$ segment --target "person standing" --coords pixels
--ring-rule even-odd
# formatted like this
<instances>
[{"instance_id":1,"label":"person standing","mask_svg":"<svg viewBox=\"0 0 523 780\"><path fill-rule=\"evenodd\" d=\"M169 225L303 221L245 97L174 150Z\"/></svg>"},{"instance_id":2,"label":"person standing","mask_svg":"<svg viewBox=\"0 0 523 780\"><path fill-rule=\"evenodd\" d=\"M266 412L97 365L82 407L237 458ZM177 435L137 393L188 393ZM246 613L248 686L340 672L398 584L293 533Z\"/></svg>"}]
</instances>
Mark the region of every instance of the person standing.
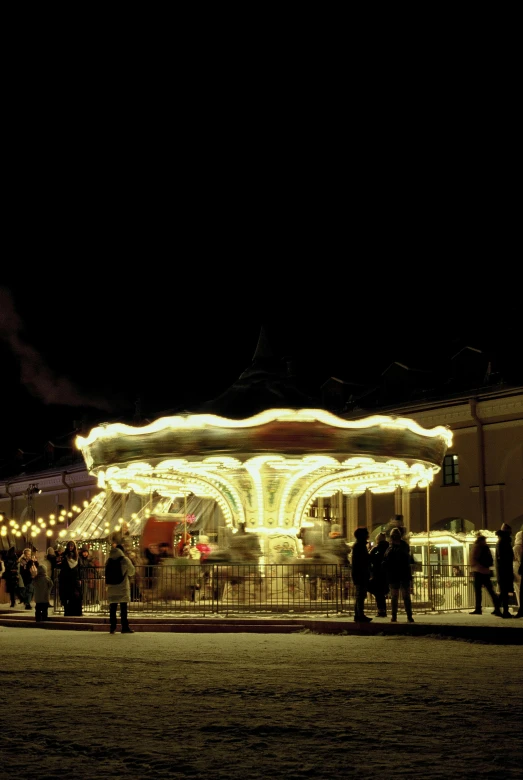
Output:
<instances>
[{"instance_id":1,"label":"person standing","mask_svg":"<svg viewBox=\"0 0 523 780\"><path fill-rule=\"evenodd\" d=\"M129 578L135 574L135 568L131 560L126 556L122 545L117 545L112 548L106 561L106 566L109 559L116 560L121 559L120 565L123 578L121 582L113 584L106 584L110 615L110 634L115 634L117 625L117 612L118 604L120 604L121 630L122 634L135 633L130 627L128 620L128 604L130 600L130 582Z\"/></svg>"},{"instance_id":2,"label":"person standing","mask_svg":"<svg viewBox=\"0 0 523 780\"><path fill-rule=\"evenodd\" d=\"M57 557L54 548L50 546L47 550L45 557L44 565L45 565L47 570L47 574L51 579L54 584L54 575L57 561Z\"/></svg>"},{"instance_id":3,"label":"person standing","mask_svg":"<svg viewBox=\"0 0 523 780\"><path fill-rule=\"evenodd\" d=\"M92 556L90 555L89 548L84 544L79 551L79 559L78 563L79 575L82 582L82 588L83 606L87 606L94 603L95 574L95 570Z\"/></svg>"},{"instance_id":4,"label":"person standing","mask_svg":"<svg viewBox=\"0 0 523 780\"><path fill-rule=\"evenodd\" d=\"M376 538L377 544L371 549L370 554L371 577L368 585L369 590L375 598L378 612L377 617L387 617L386 604L386 597L389 592L389 586L387 580L385 571L382 565L385 553L389 546L385 533L379 533Z\"/></svg>"},{"instance_id":5,"label":"person standing","mask_svg":"<svg viewBox=\"0 0 523 780\"><path fill-rule=\"evenodd\" d=\"M518 618L523 618L523 605L521 601L520 602L518 610L518 611L515 617ZM520 560L519 566L518 569L518 574L521 580L523 573L522 569L523 565L523 561Z\"/></svg>"},{"instance_id":6,"label":"person standing","mask_svg":"<svg viewBox=\"0 0 523 780\"><path fill-rule=\"evenodd\" d=\"M23 581L20 574L18 559L14 545L9 548L5 561L5 572L6 590L10 597L10 607L14 607L16 603L16 599L17 595L21 600L21 590L23 587Z\"/></svg>"},{"instance_id":7,"label":"person standing","mask_svg":"<svg viewBox=\"0 0 523 780\"><path fill-rule=\"evenodd\" d=\"M82 616L82 585L81 576L79 568L79 556L76 544L73 540L67 542L66 548L62 558L60 569L59 584L59 593L61 602L64 607L64 616Z\"/></svg>"},{"instance_id":8,"label":"person standing","mask_svg":"<svg viewBox=\"0 0 523 780\"><path fill-rule=\"evenodd\" d=\"M355 602L355 613L354 618L355 622L363 622L367 623L373 620L364 614L364 605L367 594L368 586L370 575L370 555L367 547L367 543L369 536L369 530L365 527L357 527L354 532L354 536L356 540L352 547L351 566L352 564L351 574L353 583L356 587Z\"/></svg>"},{"instance_id":9,"label":"person standing","mask_svg":"<svg viewBox=\"0 0 523 780\"><path fill-rule=\"evenodd\" d=\"M513 565L514 555L511 542L511 528L508 524L503 523L500 530L496 531L498 539L495 550L495 565L499 591L499 607L503 609L502 618L512 618L512 614L509 610L509 597L513 593L514 585Z\"/></svg>"},{"instance_id":10,"label":"person standing","mask_svg":"<svg viewBox=\"0 0 523 780\"><path fill-rule=\"evenodd\" d=\"M391 622L397 622L397 616L400 590L401 591L408 622L413 624L412 603L411 598L412 578L411 558L409 545L403 540L400 528L392 528L390 535L390 544L384 555L383 562L386 577L391 593Z\"/></svg>"},{"instance_id":11,"label":"person standing","mask_svg":"<svg viewBox=\"0 0 523 780\"><path fill-rule=\"evenodd\" d=\"M40 563L34 583L35 617L36 622L40 622L48 620L48 611L50 604L50 596L53 585L52 579L48 576L46 567Z\"/></svg>"},{"instance_id":12,"label":"person standing","mask_svg":"<svg viewBox=\"0 0 523 780\"><path fill-rule=\"evenodd\" d=\"M32 602L34 588L33 581L36 571L35 561L33 560L31 548L25 548L22 555L18 561L20 574L23 582L22 598L24 602L26 611L27 610L31 609L31 600Z\"/></svg>"},{"instance_id":13,"label":"person standing","mask_svg":"<svg viewBox=\"0 0 523 780\"><path fill-rule=\"evenodd\" d=\"M522 617L523 615L522 611L521 592L521 567L522 559L523 537L523 531L519 530L516 534L513 550L514 559L513 562L514 586L514 590L516 597L518 607L518 611L515 617Z\"/></svg>"},{"instance_id":14,"label":"person standing","mask_svg":"<svg viewBox=\"0 0 523 780\"><path fill-rule=\"evenodd\" d=\"M494 608L492 614L501 617L502 615L499 606L499 601L498 597L494 591L491 580L492 573L491 568L494 563L492 554L487 544L486 537L482 534L478 534L476 540L471 548L470 559L470 565L474 578L475 606L474 611L468 614L477 615L482 615L482 588L484 587L490 595Z\"/></svg>"}]
</instances>

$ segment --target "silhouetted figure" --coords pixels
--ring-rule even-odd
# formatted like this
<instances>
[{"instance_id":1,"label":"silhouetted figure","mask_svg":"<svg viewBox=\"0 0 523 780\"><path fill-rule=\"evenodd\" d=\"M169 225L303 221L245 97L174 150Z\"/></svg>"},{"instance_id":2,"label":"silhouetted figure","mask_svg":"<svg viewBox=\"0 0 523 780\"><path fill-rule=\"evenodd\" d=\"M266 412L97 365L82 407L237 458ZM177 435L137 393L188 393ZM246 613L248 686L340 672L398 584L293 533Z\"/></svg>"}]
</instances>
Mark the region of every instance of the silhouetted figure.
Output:
<instances>
[{"instance_id":1,"label":"silhouetted figure","mask_svg":"<svg viewBox=\"0 0 523 780\"><path fill-rule=\"evenodd\" d=\"M23 581L23 588L21 592L23 600L25 604L25 609L28 610L32 608L31 603L33 596L33 580L36 573L36 565L34 560L33 560L31 548L25 548L22 555L18 560L20 574Z\"/></svg>"},{"instance_id":2,"label":"silhouetted figure","mask_svg":"<svg viewBox=\"0 0 523 780\"><path fill-rule=\"evenodd\" d=\"M387 617L386 604L386 597L389 592L389 586L387 580L386 573L382 565L385 553L389 546L385 533L381 533L376 537L377 545L371 549L370 554L371 577L369 583L368 589L375 598L378 612L377 617Z\"/></svg>"},{"instance_id":3,"label":"silhouetted figure","mask_svg":"<svg viewBox=\"0 0 523 780\"><path fill-rule=\"evenodd\" d=\"M372 619L364 614L364 605L367 594L370 575L370 555L367 547L367 543L369 536L369 530L365 527L357 527L354 532L354 536L356 540L352 547L351 563L352 567L351 572L352 580L356 587L354 620L357 622L371 622Z\"/></svg>"},{"instance_id":4,"label":"silhouetted figure","mask_svg":"<svg viewBox=\"0 0 523 780\"><path fill-rule=\"evenodd\" d=\"M523 543L523 531L518 531L515 537L515 541L513 549L514 559L513 563L514 581L514 590L516 597L518 608L518 612L516 617L521 617L521 610L522 606L521 601L521 567Z\"/></svg>"},{"instance_id":5,"label":"silhouetted figure","mask_svg":"<svg viewBox=\"0 0 523 780\"><path fill-rule=\"evenodd\" d=\"M403 540L400 528L392 528L390 535L390 544L384 555L383 566L391 594L391 622L397 622L397 617L400 591L401 591L408 622L414 622L411 597L412 579L411 558L409 545Z\"/></svg>"},{"instance_id":6,"label":"silhouetted figure","mask_svg":"<svg viewBox=\"0 0 523 780\"><path fill-rule=\"evenodd\" d=\"M48 620L48 612L50 604L50 596L53 585L53 581L47 573L47 569L43 564L39 564L37 574L34 580L35 619L35 621L39 622Z\"/></svg>"},{"instance_id":7,"label":"silhouetted figure","mask_svg":"<svg viewBox=\"0 0 523 780\"><path fill-rule=\"evenodd\" d=\"M82 616L82 586L81 575L79 567L79 553L75 542L71 540L67 542L66 548L61 561L59 580L59 590L60 600L64 607L64 616Z\"/></svg>"},{"instance_id":8,"label":"silhouetted figure","mask_svg":"<svg viewBox=\"0 0 523 780\"><path fill-rule=\"evenodd\" d=\"M509 599L514 589L513 566L514 557L511 540L511 528L508 524L503 523L500 530L496 531L498 539L495 550L495 563L499 592L499 606L502 611L502 618L512 618L512 614L509 610Z\"/></svg>"},{"instance_id":9,"label":"silhouetted figure","mask_svg":"<svg viewBox=\"0 0 523 780\"><path fill-rule=\"evenodd\" d=\"M16 597L21 598L22 595L21 590L23 587L23 581L20 575L20 573L17 554L14 546L9 548L5 561L5 573L6 589L10 597L10 607L14 607L16 603Z\"/></svg>"},{"instance_id":10,"label":"silhouetted figure","mask_svg":"<svg viewBox=\"0 0 523 780\"><path fill-rule=\"evenodd\" d=\"M518 618L522 618L523 616L523 605L521 601L520 602L518 610L518 611L515 617ZM523 565L523 561L520 560L519 566L518 569L518 574L521 580L523 573L522 569Z\"/></svg>"},{"instance_id":11,"label":"silhouetted figure","mask_svg":"<svg viewBox=\"0 0 523 780\"><path fill-rule=\"evenodd\" d=\"M491 597L494 608L493 615L501 616L501 612L499 608L499 600L494 591L491 580L492 573L491 568L494 563L491 551L487 544L486 537L479 533L471 549L470 558L470 566L474 576L475 608L470 614L482 615L482 588L484 587Z\"/></svg>"}]
</instances>

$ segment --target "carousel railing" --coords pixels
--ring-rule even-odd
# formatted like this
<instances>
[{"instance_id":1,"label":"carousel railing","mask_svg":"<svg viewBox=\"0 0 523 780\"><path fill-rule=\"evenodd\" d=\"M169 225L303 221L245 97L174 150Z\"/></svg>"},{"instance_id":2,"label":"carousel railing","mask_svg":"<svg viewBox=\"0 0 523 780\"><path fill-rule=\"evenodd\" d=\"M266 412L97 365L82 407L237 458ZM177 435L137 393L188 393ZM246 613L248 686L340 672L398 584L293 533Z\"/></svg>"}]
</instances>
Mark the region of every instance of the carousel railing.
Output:
<instances>
[{"instance_id":1,"label":"carousel railing","mask_svg":"<svg viewBox=\"0 0 523 780\"><path fill-rule=\"evenodd\" d=\"M352 582L350 568L327 564L305 563L279 564L225 563L215 564L185 563L183 559L168 559L169 564L158 566L136 566L136 573L130 580L130 595L129 611L146 614L197 613L203 615L209 613L237 614L246 613L319 613L324 614L354 612L355 587ZM430 570L419 564L414 567L412 586L412 601L415 612L444 612L474 608L474 590L472 577L468 566L460 566L458 573L448 565L431 565ZM83 614L109 612L103 566L85 569L82 584ZM58 572L54 589L54 613L64 613L60 602ZM377 612L374 597L368 593L365 610L371 617ZM404 607L400 595L400 613ZM490 598L483 594L483 600Z\"/></svg>"}]
</instances>

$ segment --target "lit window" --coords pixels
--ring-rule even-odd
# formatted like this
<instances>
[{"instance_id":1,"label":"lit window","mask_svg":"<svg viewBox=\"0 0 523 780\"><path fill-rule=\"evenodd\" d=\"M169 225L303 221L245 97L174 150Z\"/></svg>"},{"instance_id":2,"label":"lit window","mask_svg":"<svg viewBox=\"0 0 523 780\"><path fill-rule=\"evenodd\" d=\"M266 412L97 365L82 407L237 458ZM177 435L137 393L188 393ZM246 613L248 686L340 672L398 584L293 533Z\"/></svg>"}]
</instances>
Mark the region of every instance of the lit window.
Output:
<instances>
[{"instance_id":1,"label":"lit window","mask_svg":"<svg viewBox=\"0 0 523 780\"><path fill-rule=\"evenodd\" d=\"M443 470L443 485L459 485L459 464L457 455L447 455L444 457Z\"/></svg>"}]
</instances>

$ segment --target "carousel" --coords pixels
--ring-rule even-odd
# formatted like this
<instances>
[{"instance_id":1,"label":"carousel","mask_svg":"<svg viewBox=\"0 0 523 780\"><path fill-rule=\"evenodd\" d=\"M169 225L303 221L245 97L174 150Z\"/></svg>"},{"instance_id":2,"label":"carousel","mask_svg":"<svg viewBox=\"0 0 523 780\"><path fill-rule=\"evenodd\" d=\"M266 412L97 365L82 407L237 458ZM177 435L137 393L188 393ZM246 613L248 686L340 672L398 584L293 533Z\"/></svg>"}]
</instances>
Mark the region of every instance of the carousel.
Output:
<instances>
[{"instance_id":1,"label":"carousel","mask_svg":"<svg viewBox=\"0 0 523 780\"><path fill-rule=\"evenodd\" d=\"M313 506L320 498L340 494L354 498L365 493L394 493L399 487L407 491L430 484L440 468L453 436L445 426L426 430L413 420L379 415L348 421L311 404L311 400L281 368L269 348L263 329L252 364L228 390L192 413L164 417L140 427L117 423L100 425L76 441L90 473L96 477L101 492L67 530L77 540L95 543L107 539L125 523L126 531L143 548L152 538L196 532L209 537L220 547L227 547L237 532L257 535L260 543L260 563L270 564L280 560L283 553L292 558L300 555L299 532L308 522Z\"/></svg>"}]
</instances>

